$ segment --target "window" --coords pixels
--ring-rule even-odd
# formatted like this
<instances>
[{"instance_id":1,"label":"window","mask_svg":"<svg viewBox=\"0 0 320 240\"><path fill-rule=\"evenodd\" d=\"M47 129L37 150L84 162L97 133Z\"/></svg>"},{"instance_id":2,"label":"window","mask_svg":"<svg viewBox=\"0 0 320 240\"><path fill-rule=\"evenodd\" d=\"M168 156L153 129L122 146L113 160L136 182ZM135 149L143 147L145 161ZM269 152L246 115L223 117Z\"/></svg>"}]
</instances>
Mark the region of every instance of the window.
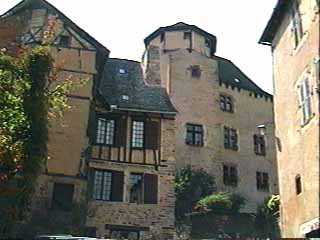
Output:
<instances>
[{"instance_id":1,"label":"window","mask_svg":"<svg viewBox=\"0 0 320 240\"><path fill-rule=\"evenodd\" d=\"M130 196L129 202L131 203L144 204L157 204L158 198L157 200L158 192L158 176L153 174L131 173L129 179L129 198Z\"/></svg>"},{"instance_id":2,"label":"window","mask_svg":"<svg viewBox=\"0 0 320 240\"><path fill-rule=\"evenodd\" d=\"M186 128L187 132L186 135L186 144L190 145L203 146L203 127L202 125L190 124L186 124Z\"/></svg>"},{"instance_id":3,"label":"window","mask_svg":"<svg viewBox=\"0 0 320 240\"><path fill-rule=\"evenodd\" d=\"M295 179L296 194L299 195L302 191L301 176L299 175L297 175Z\"/></svg>"},{"instance_id":4,"label":"window","mask_svg":"<svg viewBox=\"0 0 320 240\"><path fill-rule=\"evenodd\" d=\"M92 195L93 199L97 200L110 201L118 201L122 202L123 192L123 172L114 171L98 170L94 170L93 175L93 191Z\"/></svg>"},{"instance_id":5,"label":"window","mask_svg":"<svg viewBox=\"0 0 320 240\"><path fill-rule=\"evenodd\" d=\"M269 178L268 173L262 172L256 172L257 189L263 191L269 191Z\"/></svg>"},{"instance_id":6,"label":"window","mask_svg":"<svg viewBox=\"0 0 320 240\"><path fill-rule=\"evenodd\" d=\"M103 118L98 118L97 127L96 142L97 144L112 145L114 144L114 140L115 124L115 120L111 120Z\"/></svg>"},{"instance_id":7,"label":"window","mask_svg":"<svg viewBox=\"0 0 320 240\"><path fill-rule=\"evenodd\" d=\"M162 33L160 37L160 42L163 42L165 38L165 33Z\"/></svg>"},{"instance_id":8,"label":"window","mask_svg":"<svg viewBox=\"0 0 320 240\"><path fill-rule=\"evenodd\" d=\"M141 174L131 173L130 176L130 198L129 202L132 203L136 203L140 204L143 203L143 175Z\"/></svg>"},{"instance_id":9,"label":"window","mask_svg":"<svg viewBox=\"0 0 320 240\"><path fill-rule=\"evenodd\" d=\"M191 77L194 78L200 78L201 76L201 70L199 65L194 65L190 67L191 71Z\"/></svg>"},{"instance_id":10,"label":"window","mask_svg":"<svg viewBox=\"0 0 320 240\"><path fill-rule=\"evenodd\" d=\"M56 210L69 211L72 209L73 198L74 190L74 185L72 184L54 183L53 189L52 202L52 209Z\"/></svg>"},{"instance_id":11,"label":"window","mask_svg":"<svg viewBox=\"0 0 320 240\"><path fill-rule=\"evenodd\" d=\"M293 6L291 14L292 22L292 31L294 35L294 42L296 48L303 36L303 30L302 26L301 15L299 11L299 4L298 0L294 0L293 2Z\"/></svg>"},{"instance_id":12,"label":"window","mask_svg":"<svg viewBox=\"0 0 320 240\"><path fill-rule=\"evenodd\" d=\"M265 139L263 135L255 135L253 136L254 144L254 151L256 155L264 155L262 156L266 155L266 148Z\"/></svg>"},{"instance_id":13,"label":"window","mask_svg":"<svg viewBox=\"0 0 320 240\"><path fill-rule=\"evenodd\" d=\"M205 46L209 48L210 48L211 44L211 43L209 39L205 39Z\"/></svg>"},{"instance_id":14,"label":"window","mask_svg":"<svg viewBox=\"0 0 320 240\"><path fill-rule=\"evenodd\" d=\"M135 240L139 240L140 236L140 232L139 231L125 230L118 230L112 229L111 232L111 239L120 239Z\"/></svg>"},{"instance_id":15,"label":"window","mask_svg":"<svg viewBox=\"0 0 320 240\"><path fill-rule=\"evenodd\" d=\"M228 127L224 127L224 146L226 149L237 150L238 150L238 139L237 130Z\"/></svg>"},{"instance_id":16,"label":"window","mask_svg":"<svg viewBox=\"0 0 320 240\"><path fill-rule=\"evenodd\" d=\"M190 40L192 35L191 36L191 32L184 32L184 39L186 39Z\"/></svg>"},{"instance_id":17,"label":"window","mask_svg":"<svg viewBox=\"0 0 320 240\"><path fill-rule=\"evenodd\" d=\"M132 140L131 144L133 148L143 148L144 146L144 122L142 121L133 121L132 124Z\"/></svg>"},{"instance_id":18,"label":"window","mask_svg":"<svg viewBox=\"0 0 320 240\"><path fill-rule=\"evenodd\" d=\"M126 74L127 72L127 70L123 68L119 68L119 73L122 74Z\"/></svg>"},{"instance_id":19,"label":"window","mask_svg":"<svg viewBox=\"0 0 320 240\"><path fill-rule=\"evenodd\" d=\"M299 95L300 107L302 112L302 116L301 123L302 125L306 124L311 117L311 96L310 91L308 78L305 78L299 86Z\"/></svg>"},{"instance_id":20,"label":"window","mask_svg":"<svg viewBox=\"0 0 320 240\"><path fill-rule=\"evenodd\" d=\"M69 36L60 36L59 45L59 46L64 47L69 47L71 44L71 37Z\"/></svg>"},{"instance_id":21,"label":"window","mask_svg":"<svg viewBox=\"0 0 320 240\"><path fill-rule=\"evenodd\" d=\"M238 177L237 170L236 166L223 165L223 182L225 185L232 186L237 186L238 181Z\"/></svg>"},{"instance_id":22,"label":"window","mask_svg":"<svg viewBox=\"0 0 320 240\"><path fill-rule=\"evenodd\" d=\"M232 113L234 111L233 106L233 102L232 98L224 95L220 95L220 108L223 112L224 111Z\"/></svg>"}]
</instances>

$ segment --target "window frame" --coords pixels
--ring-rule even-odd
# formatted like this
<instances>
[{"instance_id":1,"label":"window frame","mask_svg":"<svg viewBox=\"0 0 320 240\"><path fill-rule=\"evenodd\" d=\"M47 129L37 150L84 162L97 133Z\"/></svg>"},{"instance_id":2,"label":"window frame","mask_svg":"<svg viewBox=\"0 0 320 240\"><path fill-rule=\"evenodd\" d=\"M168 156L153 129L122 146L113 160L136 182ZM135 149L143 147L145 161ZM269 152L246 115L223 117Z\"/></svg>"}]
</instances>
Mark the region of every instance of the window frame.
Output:
<instances>
[{"instance_id":1,"label":"window frame","mask_svg":"<svg viewBox=\"0 0 320 240\"><path fill-rule=\"evenodd\" d=\"M132 119L131 124L131 134L130 145L132 149L145 149L146 131L146 121L141 119ZM135 141L133 140L137 140L137 139L134 134L134 132L135 134L134 129L135 131L134 126L135 128L134 124L135 122L139 123L143 123L142 134L138 134L140 140L142 140L142 145L140 146L134 146ZM141 129L136 129L139 130L141 133Z\"/></svg>"},{"instance_id":2,"label":"window frame","mask_svg":"<svg viewBox=\"0 0 320 240\"><path fill-rule=\"evenodd\" d=\"M224 148L227 149L237 151L239 150L239 142L238 133L237 129L230 127L224 126L223 130L224 140Z\"/></svg>"},{"instance_id":3,"label":"window frame","mask_svg":"<svg viewBox=\"0 0 320 240\"><path fill-rule=\"evenodd\" d=\"M234 113L234 101L232 97L224 94L220 94L219 97L219 101L220 109L225 112ZM228 105L230 106L228 110Z\"/></svg>"},{"instance_id":4,"label":"window frame","mask_svg":"<svg viewBox=\"0 0 320 240\"><path fill-rule=\"evenodd\" d=\"M301 126L306 125L312 117L312 98L309 80L309 76L307 75L301 80L298 86L299 104L299 108L301 108Z\"/></svg>"},{"instance_id":5,"label":"window frame","mask_svg":"<svg viewBox=\"0 0 320 240\"><path fill-rule=\"evenodd\" d=\"M94 169L93 176L93 184L92 199L96 200L97 201L105 201L112 202L112 187L113 183L112 178L113 171L100 169ZM98 198L95 196L96 184L96 174L97 172L101 172L102 173L102 177L101 182L99 187L100 189L100 198ZM109 195L109 199L104 199L103 195L105 190L105 174L108 174L106 173L110 174L109 180L110 179L109 189L110 193Z\"/></svg>"},{"instance_id":6,"label":"window frame","mask_svg":"<svg viewBox=\"0 0 320 240\"><path fill-rule=\"evenodd\" d=\"M183 34L183 39L186 40L191 40L192 36L192 32L190 31L184 31Z\"/></svg>"},{"instance_id":7,"label":"window frame","mask_svg":"<svg viewBox=\"0 0 320 240\"><path fill-rule=\"evenodd\" d=\"M256 155L262 156L266 156L266 140L264 135L258 134L254 134L253 139L254 147L254 151Z\"/></svg>"},{"instance_id":8,"label":"window frame","mask_svg":"<svg viewBox=\"0 0 320 240\"><path fill-rule=\"evenodd\" d=\"M200 147L204 145L204 129L203 125L199 124L188 123L185 125L186 129L186 135L185 142L187 145L196 146L200 146ZM198 143L196 142L197 138L196 135L200 135L200 143ZM189 133L191 134L191 142L190 139L188 137ZM200 128L198 129L195 128ZM191 126L191 130L190 128Z\"/></svg>"},{"instance_id":9,"label":"window frame","mask_svg":"<svg viewBox=\"0 0 320 240\"><path fill-rule=\"evenodd\" d=\"M200 65L192 65L190 66L191 78L197 78L197 79L201 78L202 72Z\"/></svg>"},{"instance_id":10,"label":"window frame","mask_svg":"<svg viewBox=\"0 0 320 240\"><path fill-rule=\"evenodd\" d=\"M144 175L143 173L131 172L130 171L129 178L129 203L144 204ZM133 185L132 186L131 177L134 175L141 177L141 197L140 195L141 199L141 202L137 201L139 202L131 201L132 194L131 196L131 193L132 189Z\"/></svg>"},{"instance_id":11,"label":"window frame","mask_svg":"<svg viewBox=\"0 0 320 240\"><path fill-rule=\"evenodd\" d=\"M72 37L70 36L64 35L60 35L59 38L59 44L58 42L59 47L67 48L71 47Z\"/></svg>"},{"instance_id":12,"label":"window frame","mask_svg":"<svg viewBox=\"0 0 320 240\"><path fill-rule=\"evenodd\" d=\"M300 5L300 1L296 0L293 0L293 3L291 11L292 30L294 37L294 49L296 49L301 41L303 37L304 33L301 15L299 7Z\"/></svg>"},{"instance_id":13,"label":"window frame","mask_svg":"<svg viewBox=\"0 0 320 240\"><path fill-rule=\"evenodd\" d=\"M238 185L238 178L239 180L238 173L238 169L236 165L230 164L223 164L223 181L224 185L233 187L237 187ZM234 169L235 174L232 174L232 169Z\"/></svg>"},{"instance_id":14,"label":"window frame","mask_svg":"<svg viewBox=\"0 0 320 240\"><path fill-rule=\"evenodd\" d=\"M267 172L263 172L257 171L256 174L256 186L258 191L269 192L270 190L270 181L269 174Z\"/></svg>"},{"instance_id":15,"label":"window frame","mask_svg":"<svg viewBox=\"0 0 320 240\"><path fill-rule=\"evenodd\" d=\"M112 146L116 145L115 144L116 130L116 119L106 117L102 116L97 116L96 121L95 139L94 140L95 145ZM99 121L101 120L105 122L104 125L103 130L99 130ZM101 134L103 133L102 139L103 137L103 142L100 142L98 141L100 132ZM108 128L108 124L113 121L113 125L109 127ZM109 136L111 140L110 141L112 142L107 142L108 136ZM108 133L111 133L112 136L108 135ZM113 131L110 131L110 127L111 129Z\"/></svg>"}]
</instances>

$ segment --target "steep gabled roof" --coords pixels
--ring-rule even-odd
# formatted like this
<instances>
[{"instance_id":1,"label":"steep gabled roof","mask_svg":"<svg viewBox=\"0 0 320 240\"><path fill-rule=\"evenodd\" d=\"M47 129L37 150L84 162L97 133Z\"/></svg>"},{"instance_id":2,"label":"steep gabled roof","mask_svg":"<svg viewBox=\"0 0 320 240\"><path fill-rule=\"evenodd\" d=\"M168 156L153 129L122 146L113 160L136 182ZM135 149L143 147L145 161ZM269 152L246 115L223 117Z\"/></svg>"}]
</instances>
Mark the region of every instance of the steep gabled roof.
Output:
<instances>
[{"instance_id":1,"label":"steep gabled roof","mask_svg":"<svg viewBox=\"0 0 320 240\"><path fill-rule=\"evenodd\" d=\"M183 22L178 22L178 23L168 26L159 28L144 39L144 42L146 46L155 38L160 35L164 32L175 31L191 31L189 30L196 32L201 35L206 37L207 39L211 41L212 51L212 56L216 51L216 41L217 43L216 36L215 36L209 33L194 25L190 25Z\"/></svg>"},{"instance_id":2,"label":"steep gabled roof","mask_svg":"<svg viewBox=\"0 0 320 240\"><path fill-rule=\"evenodd\" d=\"M168 95L165 89L159 86L150 86L145 83L142 69L140 62L122 59L108 59L103 72L99 88L100 93L104 98L105 102L107 102L109 106L114 105L118 109L147 112L152 112L170 114L176 114L177 111L172 104ZM124 74L119 72L120 68L124 70Z\"/></svg>"},{"instance_id":3,"label":"steep gabled roof","mask_svg":"<svg viewBox=\"0 0 320 240\"><path fill-rule=\"evenodd\" d=\"M0 16L0 19L3 18L9 17L18 13L22 11L27 8L40 8L38 7L46 8L51 11L57 13L63 22L68 25L76 31L82 38L86 40L98 49L101 53L105 55L109 55L110 51L104 46L100 43L94 38L76 24L60 11L51 4L48 2L44 0L23 0L12 8Z\"/></svg>"},{"instance_id":4,"label":"steep gabled roof","mask_svg":"<svg viewBox=\"0 0 320 240\"><path fill-rule=\"evenodd\" d=\"M218 65L219 77L220 82L252 92L256 94L261 95L272 98L272 95L264 91L258 86L248 77L231 61L227 59L216 56L213 57L218 61Z\"/></svg>"}]
</instances>

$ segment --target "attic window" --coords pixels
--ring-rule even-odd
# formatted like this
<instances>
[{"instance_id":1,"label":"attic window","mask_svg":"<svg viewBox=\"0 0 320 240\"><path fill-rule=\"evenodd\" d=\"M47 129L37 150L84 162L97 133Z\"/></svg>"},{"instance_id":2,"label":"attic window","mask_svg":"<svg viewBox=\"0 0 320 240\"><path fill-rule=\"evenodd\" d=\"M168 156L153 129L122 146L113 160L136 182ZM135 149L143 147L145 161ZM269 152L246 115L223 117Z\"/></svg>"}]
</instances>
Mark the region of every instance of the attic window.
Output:
<instances>
[{"instance_id":1,"label":"attic window","mask_svg":"<svg viewBox=\"0 0 320 240\"><path fill-rule=\"evenodd\" d=\"M124 100L128 101L129 100L129 96L127 95L123 95L121 96L122 100Z\"/></svg>"},{"instance_id":2,"label":"attic window","mask_svg":"<svg viewBox=\"0 0 320 240\"><path fill-rule=\"evenodd\" d=\"M184 32L184 39L191 39L191 32Z\"/></svg>"},{"instance_id":3,"label":"attic window","mask_svg":"<svg viewBox=\"0 0 320 240\"><path fill-rule=\"evenodd\" d=\"M127 73L126 69L122 68L120 68L119 71L120 74L126 74Z\"/></svg>"},{"instance_id":4,"label":"attic window","mask_svg":"<svg viewBox=\"0 0 320 240\"><path fill-rule=\"evenodd\" d=\"M194 65L190 67L191 73L191 77L194 78L200 78L201 76L201 70L199 65Z\"/></svg>"},{"instance_id":5,"label":"attic window","mask_svg":"<svg viewBox=\"0 0 320 240\"><path fill-rule=\"evenodd\" d=\"M206 38L205 41L205 45L206 47L210 47L211 43L210 45L210 40Z\"/></svg>"},{"instance_id":6,"label":"attic window","mask_svg":"<svg viewBox=\"0 0 320 240\"><path fill-rule=\"evenodd\" d=\"M240 80L236 78L233 80L237 83L240 83Z\"/></svg>"},{"instance_id":7,"label":"attic window","mask_svg":"<svg viewBox=\"0 0 320 240\"><path fill-rule=\"evenodd\" d=\"M69 47L71 44L71 37L69 36L60 36L59 45L62 47Z\"/></svg>"}]
</instances>

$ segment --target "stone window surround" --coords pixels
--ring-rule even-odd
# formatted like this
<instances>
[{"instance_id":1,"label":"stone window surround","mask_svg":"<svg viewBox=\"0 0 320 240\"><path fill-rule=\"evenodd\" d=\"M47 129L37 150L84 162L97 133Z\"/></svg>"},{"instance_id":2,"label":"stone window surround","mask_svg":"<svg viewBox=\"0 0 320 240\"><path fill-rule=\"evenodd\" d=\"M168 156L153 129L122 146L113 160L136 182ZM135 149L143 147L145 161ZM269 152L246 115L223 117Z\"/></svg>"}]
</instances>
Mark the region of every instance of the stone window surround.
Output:
<instances>
[{"instance_id":1,"label":"stone window surround","mask_svg":"<svg viewBox=\"0 0 320 240\"><path fill-rule=\"evenodd\" d=\"M234 102L235 102L233 97L231 95L223 93L220 93L219 96L219 101L220 109L225 112L234 113L235 111L234 106ZM228 110L227 105L228 103L230 106L230 107Z\"/></svg>"}]
</instances>

